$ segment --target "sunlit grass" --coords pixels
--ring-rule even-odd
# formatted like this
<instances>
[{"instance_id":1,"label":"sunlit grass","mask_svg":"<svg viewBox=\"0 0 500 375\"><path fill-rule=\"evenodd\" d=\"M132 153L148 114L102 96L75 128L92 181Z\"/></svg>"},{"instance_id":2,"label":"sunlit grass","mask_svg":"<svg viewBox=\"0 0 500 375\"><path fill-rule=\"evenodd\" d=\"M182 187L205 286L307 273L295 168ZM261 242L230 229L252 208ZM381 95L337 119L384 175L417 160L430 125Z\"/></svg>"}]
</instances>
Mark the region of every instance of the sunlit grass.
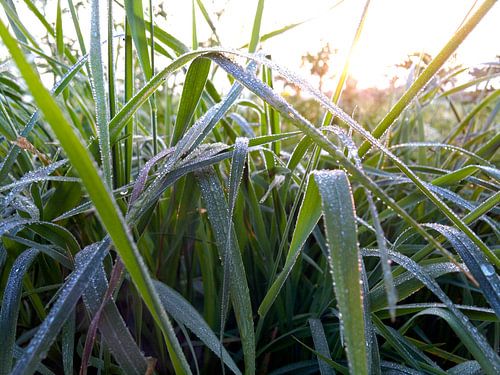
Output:
<instances>
[{"instance_id":1,"label":"sunlit grass","mask_svg":"<svg viewBox=\"0 0 500 375\"><path fill-rule=\"evenodd\" d=\"M88 30L79 23L72 0L67 15L58 2L56 26L51 26L29 0L26 5L45 28L49 38L33 37L10 1L1 3L10 27L0 21L0 37L9 53L0 72L0 295L2 299L0 314L0 374L126 373L274 373L369 374L392 373L500 373L500 330L499 225L498 114L500 89L474 87L499 75L494 64L461 86L452 86L455 75L467 76L466 69L445 70L445 62L496 1L484 0L434 59L419 59L413 64L407 90L402 95L390 91L370 114L364 113L359 122L344 111L361 99L345 88L349 70L349 59L330 99L301 77L257 53L259 42L300 25L294 25L263 35L260 29L266 1L258 1L246 51L218 47L217 26L201 0L192 1L193 10L204 17L192 18L192 49L175 37L175 30L161 30L148 10L152 2L108 2L108 33L99 32L98 1L92 1L92 25ZM275 90L277 76L304 92L289 102ZM197 30L205 22L213 32L212 48L198 47ZM123 8L126 15L125 35L113 36L114 9ZM360 17L352 46L356 45L369 12L369 0ZM71 43L64 33L71 26L77 31L78 43ZM58 81L50 91L43 86L48 74ZM228 77L228 85L219 87L213 75Z\"/></svg>"}]
</instances>

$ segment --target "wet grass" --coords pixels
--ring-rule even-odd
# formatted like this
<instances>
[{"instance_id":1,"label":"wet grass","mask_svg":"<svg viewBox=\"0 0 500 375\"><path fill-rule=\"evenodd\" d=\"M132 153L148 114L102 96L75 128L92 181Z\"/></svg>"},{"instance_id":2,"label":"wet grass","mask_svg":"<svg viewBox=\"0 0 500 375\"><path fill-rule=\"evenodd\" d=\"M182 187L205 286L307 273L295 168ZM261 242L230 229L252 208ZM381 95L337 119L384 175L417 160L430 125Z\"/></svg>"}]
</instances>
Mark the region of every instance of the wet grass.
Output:
<instances>
[{"instance_id":1,"label":"wet grass","mask_svg":"<svg viewBox=\"0 0 500 375\"><path fill-rule=\"evenodd\" d=\"M0 61L0 296L2 300L0 315L0 374L70 374L221 373L421 374L500 373L500 305L498 196L498 128L499 92L488 83L498 78L498 66L489 63L478 78L459 68L445 72L446 61L496 2L487 0L479 4L433 60L415 62L407 89L376 122L359 123L339 107L350 67L347 60L331 99L294 73L256 53L260 42L301 25L297 23L263 35L260 28L266 2L258 0L248 45L239 51L219 47L216 24L201 0L193 1L193 35L191 48L155 24L150 1L109 1L105 15L96 0L88 4L93 26L80 25L76 6L69 0L69 13L63 12L66 2L58 2L54 28L29 0L24 4L46 29L47 38L32 36L12 1L1 2L6 16L0 23L0 38L8 55ZM324 115L317 123L284 99L274 88L278 76L304 91ZM213 48L198 47L197 29L205 22L214 33ZM353 20L354 48L369 14L369 0L358 20ZM227 75L230 89L214 85L214 74ZM113 22L123 21L124 34L114 35ZM41 81L41 76L57 81L50 92ZM67 27L75 28L78 42L69 43ZM429 127L439 134L440 141L428 141ZM98 28L101 18L107 18L107 34ZM463 77L461 85L453 85L455 76ZM437 126L445 118L447 127Z\"/></svg>"}]
</instances>

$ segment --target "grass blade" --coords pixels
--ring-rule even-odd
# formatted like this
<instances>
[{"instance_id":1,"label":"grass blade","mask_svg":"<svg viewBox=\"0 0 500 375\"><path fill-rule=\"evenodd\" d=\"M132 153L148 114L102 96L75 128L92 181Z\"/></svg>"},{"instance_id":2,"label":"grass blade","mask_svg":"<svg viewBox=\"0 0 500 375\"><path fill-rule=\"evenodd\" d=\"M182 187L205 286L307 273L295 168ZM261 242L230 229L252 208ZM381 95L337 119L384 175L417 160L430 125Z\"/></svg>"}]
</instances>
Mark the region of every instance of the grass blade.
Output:
<instances>
[{"instance_id":1,"label":"grass blade","mask_svg":"<svg viewBox=\"0 0 500 375\"><path fill-rule=\"evenodd\" d=\"M40 251L34 249L30 249L25 251L17 258L12 267L7 283L7 287L4 292L0 313L0 332L2 332L2 344L0 348L0 374L5 375L9 374L12 366L17 322L21 300L22 284L23 277L34 260Z\"/></svg>"},{"instance_id":2,"label":"grass blade","mask_svg":"<svg viewBox=\"0 0 500 375\"><path fill-rule=\"evenodd\" d=\"M315 171L313 175L321 198L327 240L329 252L329 262L334 284L334 288L340 314L340 319L343 330L346 349L350 372L356 374L368 374L368 368L366 346L362 282L362 278L360 273L361 261L359 252L353 199L350 186L345 172L339 171Z\"/></svg>"},{"instance_id":3,"label":"grass blade","mask_svg":"<svg viewBox=\"0 0 500 375\"><path fill-rule=\"evenodd\" d=\"M199 58L193 61L190 66L187 73L182 94L179 105L171 141L171 146L174 146L179 140L185 132L188 127L200 100L210 69L211 64L209 59Z\"/></svg>"},{"instance_id":4,"label":"grass blade","mask_svg":"<svg viewBox=\"0 0 500 375\"><path fill-rule=\"evenodd\" d=\"M99 0L92 0L91 29L90 62L91 79L96 107L96 119L98 130L98 136L104 179L110 188L113 180L112 161L108 123L109 115L105 89L103 65L101 49L100 28Z\"/></svg>"},{"instance_id":5,"label":"grass blade","mask_svg":"<svg viewBox=\"0 0 500 375\"><path fill-rule=\"evenodd\" d=\"M255 346L254 329L251 304L248 286L246 278L246 274L235 234L233 233L228 255L230 271L230 294L240 333L245 360L245 373L252 374L255 372ZM229 217L229 212L222 188L213 170L209 169L199 173L198 178L202 195L206 205L209 219L213 227L221 259L225 259L224 252L229 235L228 231L234 231L234 226L228 227Z\"/></svg>"},{"instance_id":6,"label":"grass blade","mask_svg":"<svg viewBox=\"0 0 500 375\"><path fill-rule=\"evenodd\" d=\"M153 287L149 273L125 224L122 216L113 198L108 189L101 179L97 169L87 149L83 146L64 116L61 110L41 83L40 78L33 70L1 20L0 23L0 36L9 50L37 103L60 142L70 161L79 174L95 206L102 223L108 232L115 246L134 282L155 320L162 330L171 358L177 373L190 373L189 367L174 333L167 316L161 305Z\"/></svg>"},{"instance_id":7,"label":"grass blade","mask_svg":"<svg viewBox=\"0 0 500 375\"><path fill-rule=\"evenodd\" d=\"M308 320L316 351L325 357L331 360L331 356L330 352L323 327L321 321L318 319L310 319ZM336 372L324 361L318 356L318 363L321 375L332 375Z\"/></svg>"},{"instance_id":8,"label":"grass blade","mask_svg":"<svg viewBox=\"0 0 500 375\"><path fill-rule=\"evenodd\" d=\"M220 343L217 337L196 309L178 293L174 290L161 282L155 281L154 283L159 295L166 310L175 320L184 325L189 329L215 354L219 357L221 352L224 363L229 367L234 374L242 374L229 354L226 350Z\"/></svg>"},{"instance_id":9,"label":"grass blade","mask_svg":"<svg viewBox=\"0 0 500 375\"><path fill-rule=\"evenodd\" d=\"M34 373L38 365L54 340L67 319L70 315L91 278L93 273L102 262L109 246L109 241L105 241L88 246L79 253L79 256L83 258L82 267L78 268L71 274L59 293L59 297L52 307L46 319L42 322L35 335L30 342L23 355L16 364L11 375L24 375Z\"/></svg>"},{"instance_id":10,"label":"grass blade","mask_svg":"<svg viewBox=\"0 0 500 375\"><path fill-rule=\"evenodd\" d=\"M457 30L453 36L438 54L418 77L393 107L379 123L372 133L375 138L380 138L410 103L425 86L465 39L481 20L495 4L497 0L485 0L480 6L474 14L470 16L466 22ZM366 142L360 147L359 154L362 158L370 148L370 144Z\"/></svg>"},{"instance_id":11,"label":"grass blade","mask_svg":"<svg viewBox=\"0 0 500 375\"><path fill-rule=\"evenodd\" d=\"M500 319L500 279L493 266L487 260L477 247L469 239L469 238L455 228L438 224L427 224L427 226L437 231L448 239L462 259L478 283L484 296Z\"/></svg>"}]
</instances>

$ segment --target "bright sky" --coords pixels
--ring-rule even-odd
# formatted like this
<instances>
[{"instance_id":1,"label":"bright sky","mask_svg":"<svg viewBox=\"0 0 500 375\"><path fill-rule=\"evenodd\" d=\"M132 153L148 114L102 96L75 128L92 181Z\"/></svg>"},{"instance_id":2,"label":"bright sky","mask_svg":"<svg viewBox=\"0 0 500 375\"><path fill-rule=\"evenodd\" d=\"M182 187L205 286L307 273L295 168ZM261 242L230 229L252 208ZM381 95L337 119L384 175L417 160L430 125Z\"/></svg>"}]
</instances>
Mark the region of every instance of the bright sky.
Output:
<instances>
[{"instance_id":1,"label":"bright sky","mask_svg":"<svg viewBox=\"0 0 500 375\"><path fill-rule=\"evenodd\" d=\"M471 0L371 0L366 22L360 42L351 63L351 73L358 81L358 87L385 86L394 64L402 62L409 53L422 50L435 56L457 28L475 1ZM292 23L314 18L309 22L264 43L262 47L267 53L271 53L274 60L302 73L306 77L311 73L301 66L301 56L308 52L315 53L327 42L339 52L332 62L332 75L341 68L358 23L366 0L345 0L339 5L331 9L340 0L266 0L262 28L262 35ZM249 41L257 0L203 0L205 5L215 23L223 46L237 48ZM500 5L497 4L460 47L455 58L464 65L473 65L495 60L495 56L500 54ZM191 0L170 0L163 2L163 8L168 13L167 19L156 19L157 23L187 44L191 45ZM201 13L197 11L198 41L206 40L211 33ZM48 22L54 22L57 0L48 0ZM84 32L89 30L89 13L84 11L79 16ZM40 35L36 30L40 29L34 20L30 24L33 35ZM66 12L66 31L71 31L69 12ZM20 14L25 15L22 2L16 1ZM325 83L325 90L333 85L334 80ZM115 6L115 14L121 19L119 7ZM218 21L215 12L223 10L222 15ZM154 8L163 1L153 0ZM65 1L61 1L63 8L67 6ZM100 17L106 14L104 7ZM148 4L148 0L143 0L144 5ZM103 7L108 2L102 1Z\"/></svg>"}]
</instances>

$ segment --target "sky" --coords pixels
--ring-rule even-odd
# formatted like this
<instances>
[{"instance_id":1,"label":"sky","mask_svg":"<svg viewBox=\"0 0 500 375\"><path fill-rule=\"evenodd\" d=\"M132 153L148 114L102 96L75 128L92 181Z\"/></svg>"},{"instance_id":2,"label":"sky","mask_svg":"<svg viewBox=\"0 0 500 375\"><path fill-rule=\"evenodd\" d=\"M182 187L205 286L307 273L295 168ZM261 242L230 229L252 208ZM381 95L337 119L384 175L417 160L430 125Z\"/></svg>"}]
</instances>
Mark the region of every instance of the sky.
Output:
<instances>
[{"instance_id":1,"label":"sky","mask_svg":"<svg viewBox=\"0 0 500 375\"><path fill-rule=\"evenodd\" d=\"M410 52L423 51L435 56L453 34L473 5L482 1L468 0L371 0L361 39L351 60L350 74L358 81L358 87L386 86L394 70L394 65L403 61ZM327 43L339 52L332 57L329 76L333 76L340 71L350 46L366 0L345 0L336 5L340 0L266 0L261 30L264 34L293 23L310 20L303 25L265 42L261 47L267 53L271 53L274 60L307 77L311 75L306 67L301 66L301 57L307 53L316 53ZM249 41L257 0L203 0L215 24L223 46L237 48ZM455 61L468 66L494 61L496 55L500 55L500 5L496 4L486 17L457 50ZM161 3L168 17L157 17L156 23L190 46L192 38L192 2L187 0L152 1L156 10ZM198 38L201 42L209 37L211 29L205 24L202 13L197 9ZM47 15L49 22L55 22L56 0L48 0ZM79 17L84 31L91 29L83 27L90 22L88 11L81 9ZM41 27L34 18L30 23L33 35L41 35ZM16 1L20 14L30 19L29 11L23 10L23 2ZM325 90L331 89L335 83L334 77L325 82ZM115 15L120 17L120 8L115 6ZM106 1L102 0L103 8L101 13L105 14ZM67 7L66 0L61 0L63 8ZM222 11L219 19L215 13ZM69 24L69 13L65 13ZM66 27L70 34L72 28Z\"/></svg>"}]
</instances>

